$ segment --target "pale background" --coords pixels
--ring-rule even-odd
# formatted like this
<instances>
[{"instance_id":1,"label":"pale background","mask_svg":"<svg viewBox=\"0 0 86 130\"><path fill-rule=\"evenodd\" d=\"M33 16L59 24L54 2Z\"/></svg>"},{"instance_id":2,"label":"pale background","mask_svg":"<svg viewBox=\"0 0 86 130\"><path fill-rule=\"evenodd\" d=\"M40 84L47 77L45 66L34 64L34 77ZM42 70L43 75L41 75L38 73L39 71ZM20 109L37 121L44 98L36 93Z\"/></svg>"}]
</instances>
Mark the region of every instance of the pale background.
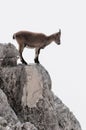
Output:
<instances>
[{"instance_id":1,"label":"pale background","mask_svg":"<svg viewBox=\"0 0 86 130\"><path fill-rule=\"evenodd\" d=\"M85 130L86 128L86 7L85 0L0 0L0 43L6 43L11 42L16 46L18 47L16 41L12 40L12 34L20 30L27 30L37 32L42 32L48 35L53 33L58 32L59 28L60 28L62 32L61 39L61 45L57 46L54 42L43 50L41 52L40 57L40 61L42 65L46 68L51 76L52 80L52 89L55 94L67 105L74 114L79 121L81 125L83 130ZM27 63L33 63L34 55L34 50L29 49L25 49L23 54L24 58L29 62Z\"/></svg>"}]
</instances>

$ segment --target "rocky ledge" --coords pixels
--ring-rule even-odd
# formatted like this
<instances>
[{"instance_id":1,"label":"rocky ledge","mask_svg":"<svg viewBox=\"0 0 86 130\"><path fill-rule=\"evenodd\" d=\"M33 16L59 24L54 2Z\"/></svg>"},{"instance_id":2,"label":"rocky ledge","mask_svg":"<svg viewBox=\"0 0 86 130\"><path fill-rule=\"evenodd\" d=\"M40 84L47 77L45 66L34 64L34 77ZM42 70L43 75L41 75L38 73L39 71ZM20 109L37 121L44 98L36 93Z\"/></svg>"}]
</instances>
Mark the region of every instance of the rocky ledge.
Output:
<instances>
[{"instance_id":1,"label":"rocky ledge","mask_svg":"<svg viewBox=\"0 0 86 130\"><path fill-rule=\"evenodd\" d=\"M50 76L46 69L41 65L39 64L30 64L26 66L21 64L22 65L17 65L17 58L19 54L15 47L11 44L0 44L0 58L1 56L0 65L0 130L81 130L80 124L73 114L74 113L70 112L69 108L63 104L61 100L56 96L54 94L52 91L52 85Z\"/></svg>"}]
</instances>

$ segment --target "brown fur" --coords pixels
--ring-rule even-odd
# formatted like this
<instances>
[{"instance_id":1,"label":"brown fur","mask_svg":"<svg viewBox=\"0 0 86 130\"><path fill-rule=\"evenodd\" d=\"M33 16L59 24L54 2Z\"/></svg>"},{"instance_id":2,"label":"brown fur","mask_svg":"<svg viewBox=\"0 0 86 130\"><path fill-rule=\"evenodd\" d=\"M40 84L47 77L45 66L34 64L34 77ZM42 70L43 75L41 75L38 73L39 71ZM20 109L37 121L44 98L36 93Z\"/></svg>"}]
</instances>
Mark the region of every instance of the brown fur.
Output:
<instances>
[{"instance_id":1,"label":"brown fur","mask_svg":"<svg viewBox=\"0 0 86 130\"><path fill-rule=\"evenodd\" d=\"M13 39L16 39L17 43L18 41L19 46L19 50L20 56L22 63L27 64L25 60L23 59L22 54L24 47L35 48L35 60L34 58L35 63L39 63L38 57L40 52L40 49L42 49L48 45L52 42L53 42L53 41L59 45L60 43L61 30L58 31L60 32L51 35L49 36L46 35L42 33L35 33L27 31L20 31L16 33L13 35Z\"/></svg>"}]
</instances>

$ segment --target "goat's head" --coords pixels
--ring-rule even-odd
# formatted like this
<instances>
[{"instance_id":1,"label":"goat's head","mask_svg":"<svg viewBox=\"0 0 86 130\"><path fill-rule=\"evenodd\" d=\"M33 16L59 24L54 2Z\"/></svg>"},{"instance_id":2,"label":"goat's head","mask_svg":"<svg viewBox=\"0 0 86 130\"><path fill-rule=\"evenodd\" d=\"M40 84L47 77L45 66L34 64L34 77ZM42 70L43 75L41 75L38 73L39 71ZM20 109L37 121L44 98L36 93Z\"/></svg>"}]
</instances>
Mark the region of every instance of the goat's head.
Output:
<instances>
[{"instance_id":1,"label":"goat's head","mask_svg":"<svg viewBox=\"0 0 86 130\"><path fill-rule=\"evenodd\" d=\"M54 36L55 40L55 43L59 45L61 44L61 39L60 41L61 34L61 30L59 28L59 32L55 34L55 38Z\"/></svg>"}]
</instances>

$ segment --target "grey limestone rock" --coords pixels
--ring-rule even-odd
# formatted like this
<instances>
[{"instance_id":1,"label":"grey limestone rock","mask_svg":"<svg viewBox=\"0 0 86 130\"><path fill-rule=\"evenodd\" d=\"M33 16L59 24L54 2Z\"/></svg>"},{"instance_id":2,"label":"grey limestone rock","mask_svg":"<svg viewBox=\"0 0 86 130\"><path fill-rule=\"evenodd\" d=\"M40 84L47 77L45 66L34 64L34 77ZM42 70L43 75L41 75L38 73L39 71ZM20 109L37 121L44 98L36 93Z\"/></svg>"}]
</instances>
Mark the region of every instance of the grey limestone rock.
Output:
<instances>
[{"instance_id":1,"label":"grey limestone rock","mask_svg":"<svg viewBox=\"0 0 86 130\"><path fill-rule=\"evenodd\" d=\"M3 91L0 89L0 130L37 130L34 125L29 122L21 123L18 119L15 113L10 106L7 100L7 98Z\"/></svg>"},{"instance_id":2,"label":"grey limestone rock","mask_svg":"<svg viewBox=\"0 0 86 130\"><path fill-rule=\"evenodd\" d=\"M52 91L52 85L50 76L46 69L41 65L39 64L30 64L26 66L25 65L7 66L5 67L1 66L0 69L0 88L3 90L7 97L9 103L11 107L16 114L17 117L21 123L21 125L16 125L13 130L23 130L23 128L29 130L34 129L43 130L81 130L81 127L78 121L68 107L64 105L60 99L56 96L54 94ZM30 124L30 122L33 127L33 129L27 126L31 125Z\"/></svg>"},{"instance_id":3,"label":"grey limestone rock","mask_svg":"<svg viewBox=\"0 0 86 130\"><path fill-rule=\"evenodd\" d=\"M5 117L0 117L0 125L3 126L7 126L7 121L3 118Z\"/></svg>"},{"instance_id":4,"label":"grey limestone rock","mask_svg":"<svg viewBox=\"0 0 86 130\"><path fill-rule=\"evenodd\" d=\"M34 125L29 122L26 122L21 124L19 123L18 123L12 127L12 130L37 130L37 129Z\"/></svg>"},{"instance_id":5,"label":"grey limestone rock","mask_svg":"<svg viewBox=\"0 0 86 130\"><path fill-rule=\"evenodd\" d=\"M9 66L13 66L17 65L17 59L19 56L19 54L17 50L13 44L9 43L10 44L0 44L0 66L4 66L2 67L6 66L4 67Z\"/></svg>"},{"instance_id":6,"label":"grey limestone rock","mask_svg":"<svg viewBox=\"0 0 86 130\"><path fill-rule=\"evenodd\" d=\"M3 91L0 89L0 125L3 125L4 126L8 124L11 125L12 123L12 125L17 123L18 121L18 119L15 113L10 106L7 100L7 98Z\"/></svg>"}]
</instances>

